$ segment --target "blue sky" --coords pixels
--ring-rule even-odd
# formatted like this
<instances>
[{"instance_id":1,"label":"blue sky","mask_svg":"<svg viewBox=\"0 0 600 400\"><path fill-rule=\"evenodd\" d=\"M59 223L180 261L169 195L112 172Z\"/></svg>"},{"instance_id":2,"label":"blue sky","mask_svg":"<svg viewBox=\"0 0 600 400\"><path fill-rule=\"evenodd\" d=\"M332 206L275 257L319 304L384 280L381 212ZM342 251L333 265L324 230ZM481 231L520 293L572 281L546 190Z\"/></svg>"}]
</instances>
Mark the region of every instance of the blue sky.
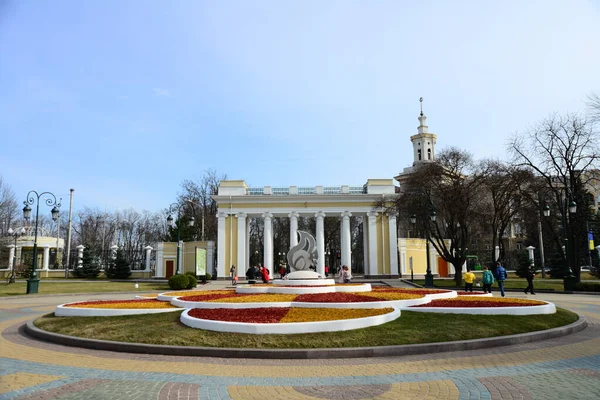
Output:
<instances>
[{"instance_id":1,"label":"blue sky","mask_svg":"<svg viewBox=\"0 0 600 400\"><path fill-rule=\"evenodd\" d=\"M174 201L183 179L199 179L208 168L256 186L362 185L369 178L390 178L412 163L411 135L415 135L421 95L430 130L438 135L437 150L454 145L472 152L476 158L492 157L505 158L505 145L510 135L555 112L584 111L586 95L600 92L600 1L324 1L68 1L0 0L0 172L21 201L30 189L52 191L68 203L69 188L75 188L75 207L87 206L110 210L132 208L157 211Z\"/></svg>"}]
</instances>

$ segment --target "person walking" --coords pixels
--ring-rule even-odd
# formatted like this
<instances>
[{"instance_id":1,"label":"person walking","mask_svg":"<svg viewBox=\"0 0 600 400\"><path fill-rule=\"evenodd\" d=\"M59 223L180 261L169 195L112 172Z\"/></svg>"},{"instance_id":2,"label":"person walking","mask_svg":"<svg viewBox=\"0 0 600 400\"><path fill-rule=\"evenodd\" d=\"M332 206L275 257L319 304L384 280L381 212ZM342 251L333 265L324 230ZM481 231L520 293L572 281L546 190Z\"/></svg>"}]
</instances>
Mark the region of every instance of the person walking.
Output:
<instances>
[{"instance_id":1,"label":"person walking","mask_svg":"<svg viewBox=\"0 0 600 400\"><path fill-rule=\"evenodd\" d=\"M531 294L535 294L534 290L533 281L533 280L535 276L535 272L533 268L529 268L527 272L526 277L528 285L525 289L524 293L527 294L529 291Z\"/></svg>"},{"instance_id":2,"label":"person walking","mask_svg":"<svg viewBox=\"0 0 600 400\"><path fill-rule=\"evenodd\" d=\"M506 269L502 266L500 262L497 263L496 272L496 277L501 294L502 297L505 297L504 285L504 281L505 281L507 277L507 273Z\"/></svg>"},{"instance_id":3,"label":"person walking","mask_svg":"<svg viewBox=\"0 0 600 400\"><path fill-rule=\"evenodd\" d=\"M487 267L483 267L483 272L482 279L483 289L484 293L491 293L491 287L494 281L494 277L492 273Z\"/></svg>"},{"instance_id":4,"label":"person walking","mask_svg":"<svg viewBox=\"0 0 600 400\"><path fill-rule=\"evenodd\" d=\"M230 271L231 281L232 285L236 285L237 284L236 275L236 269L235 265L233 265L230 267Z\"/></svg>"},{"instance_id":5,"label":"person walking","mask_svg":"<svg viewBox=\"0 0 600 400\"><path fill-rule=\"evenodd\" d=\"M468 270L467 271L464 276L465 286L465 292L473 292L473 285L476 278L475 274L472 271Z\"/></svg>"}]
</instances>

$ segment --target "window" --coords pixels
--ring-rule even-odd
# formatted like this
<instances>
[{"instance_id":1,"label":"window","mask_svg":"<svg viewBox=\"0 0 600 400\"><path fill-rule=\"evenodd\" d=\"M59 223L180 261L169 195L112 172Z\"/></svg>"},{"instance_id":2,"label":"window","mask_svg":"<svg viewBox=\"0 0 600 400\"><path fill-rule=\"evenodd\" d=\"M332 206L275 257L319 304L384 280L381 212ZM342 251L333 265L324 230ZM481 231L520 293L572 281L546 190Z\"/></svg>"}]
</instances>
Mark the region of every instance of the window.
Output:
<instances>
[{"instance_id":1,"label":"window","mask_svg":"<svg viewBox=\"0 0 600 400\"><path fill-rule=\"evenodd\" d=\"M427 150L428 154L428 160L431 160L431 149L429 149Z\"/></svg>"}]
</instances>

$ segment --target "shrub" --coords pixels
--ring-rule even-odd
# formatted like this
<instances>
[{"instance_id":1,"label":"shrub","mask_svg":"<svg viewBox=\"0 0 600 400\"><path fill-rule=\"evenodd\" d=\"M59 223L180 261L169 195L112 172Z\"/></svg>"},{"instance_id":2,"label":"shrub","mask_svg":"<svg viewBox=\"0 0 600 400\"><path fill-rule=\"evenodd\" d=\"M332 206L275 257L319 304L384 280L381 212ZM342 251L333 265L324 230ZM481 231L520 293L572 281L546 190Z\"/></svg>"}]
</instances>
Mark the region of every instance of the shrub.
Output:
<instances>
[{"instance_id":1,"label":"shrub","mask_svg":"<svg viewBox=\"0 0 600 400\"><path fill-rule=\"evenodd\" d=\"M189 281L189 282L186 288L189 289L191 289L197 286L198 282L196 278L196 277L195 273L191 271L187 271L184 275L186 275Z\"/></svg>"},{"instance_id":2,"label":"shrub","mask_svg":"<svg viewBox=\"0 0 600 400\"><path fill-rule=\"evenodd\" d=\"M184 275L180 274L178 275L174 275L170 278L168 282L169 286L172 290L179 290L186 289L189 283L188 275Z\"/></svg>"},{"instance_id":3,"label":"shrub","mask_svg":"<svg viewBox=\"0 0 600 400\"><path fill-rule=\"evenodd\" d=\"M100 272L101 268L99 261L92 251L86 248L83 252L81 267L77 267L72 270L73 276L79 278L97 278Z\"/></svg>"},{"instance_id":4,"label":"shrub","mask_svg":"<svg viewBox=\"0 0 600 400\"><path fill-rule=\"evenodd\" d=\"M17 278L30 278L31 272L31 267L26 265L22 263L15 266L14 267L15 274Z\"/></svg>"},{"instance_id":5,"label":"shrub","mask_svg":"<svg viewBox=\"0 0 600 400\"><path fill-rule=\"evenodd\" d=\"M116 256L115 260L112 261L109 266L105 271L106 276L111 279L124 279L128 278L131 274L130 264L124 257L123 250L118 250Z\"/></svg>"},{"instance_id":6,"label":"shrub","mask_svg":"<svg viewBox=\"0 0 600 400\"><path fill-rule=\"evenodd\" d=\"M600 292L600 283L598 282L580 282L576 284L575 290L578 291L596 292Z\"/></svg>"},{"instance_id":7,"label":"shrub","mask_svg":"<svg viewBox=\"0 0 600 400\"><path fill-rule=\"evenodd\" d=\"M205 275L207 281L208 280L212 280L212 276L211 274L207 272Z\"/></svg>"}]
</instances>

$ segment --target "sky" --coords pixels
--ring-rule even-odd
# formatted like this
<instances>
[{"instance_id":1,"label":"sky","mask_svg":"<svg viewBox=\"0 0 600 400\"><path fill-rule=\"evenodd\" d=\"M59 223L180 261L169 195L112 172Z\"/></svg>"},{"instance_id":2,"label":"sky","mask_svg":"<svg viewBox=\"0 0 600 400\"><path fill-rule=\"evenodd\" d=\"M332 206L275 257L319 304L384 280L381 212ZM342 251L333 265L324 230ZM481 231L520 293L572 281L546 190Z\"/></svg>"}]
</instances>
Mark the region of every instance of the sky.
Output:
<instances>
[{"instance_id":1,"label":"sky","mask_svg":"<svg viewBox=\"0 0 600 400\"><path fill-rule=\"evenodd\" d=\"M53 0L0 0L0 174L21 202L29 190L51 191L68 204L69 188L74 188L74 208L90 207L112 211L127 209L158 211L176 200L183 180L200 180L207 169L244 181L250 186L361 186L370 178L392 178L414 161L410 136L417 133L420 96L431 132L437 134L436 152L453 145L472 153L475 159L490 158L507 159L506 145L512 134L524 131L552 113L585 112L586 95L600 92L600 0L444 1L353 1L305 0L245 1Z\"/></svg>"}]
</instances>

